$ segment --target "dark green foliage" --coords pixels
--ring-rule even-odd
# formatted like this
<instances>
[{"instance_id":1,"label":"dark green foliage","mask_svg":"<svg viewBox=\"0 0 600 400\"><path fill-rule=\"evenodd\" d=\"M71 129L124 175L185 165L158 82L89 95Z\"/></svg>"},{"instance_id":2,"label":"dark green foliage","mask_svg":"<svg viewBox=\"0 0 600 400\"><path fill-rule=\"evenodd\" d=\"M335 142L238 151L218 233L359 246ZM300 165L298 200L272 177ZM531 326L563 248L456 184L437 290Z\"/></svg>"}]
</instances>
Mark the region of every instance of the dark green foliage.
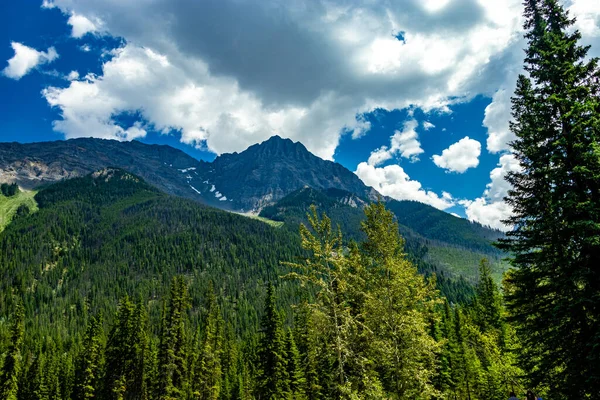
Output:
<instances>
[{"instance_id":1,"label":"dark green foliage","mask_svg":"<svg viewBox=\"0 0 600 400\"><path fill-rule=\"evenodd\" d=\"M6 197L10 197L15 195L19 192L19 188L17 184L15 183L11 184L3 183L0 186L0 193Z\"/></svg>"},{"instance_id":2,"label":"dark green foliage","mask_svg":"<svg viewBox=\"0 0 600 400\"><path fill-rule=\"evenodd\" d=\"M134 176L118 169L109 169L87 177L52 186L39 192L40 211L16 220L0 235L1 311L16 304L14 293L21 293L26 312L24 341L16 348L0 323L0 348L4 370L12 369L10 359L22 359L14 388L16 400L119 399L153 400L166 399L336 399L427 398L437 395L494 399L509 386L499 376L499 365L508 365L494 315L503 315L501 297L484 267L474 303L459 308L460 320L454 316L456 306L447 305L447 312L435 311L439 300L433 282L428 283L404 254L395 219L381 204L368 207L363 246L344 242L326 217L311 216L325 242L320 242L304 227L303 238L318 255L310 255L306 287L276 277L289 272L288 266L277 267L277 262L304 255L296 233L161 194ZM264 281L277 281L278 297L270 284L264 295ZM312 277L323 278L320 294L315 289ZM17 350L25 356L10 358ZM101 313L106 321L91 316ZM505 346L511 348L510 333ZM500 306L489 311L488 304Z\"/></svg>"},{"instance_id":3,"label":"dark green foliage","mask_svg":"<svg viewBox=\"0 0 600 400\"><path fill-rule=\"evenodd\" d=\"M88 325L77 362L77 373L75 377L73 392L73 400L83 400L95 398L99 388L101 370L102 366L103 344L102 337L103 333L102 322L102 318L92 317Z\"/></svg>"},{"instance_id":4,"label":"dark green foliage","mask_svg":"<svg viewBox=\"0 0 600 400\"><path fill-rule=\"evenodd\" d=\"M233 214L205 207L192 201L169 196L159 192L134 176L119 170L106 170L103 176L78 178L50 186L36 195L40 211L12 222L0 236L0 309L5 310L11 305L14 290L26 293L23 300L27 309L37 310L39 324L28 332L36 337L67 334L74 340L78 333L83 335L87 321L86 315L100 313L111 323L119 300L127 294L148 299L149 318L154 324L160 320L161 311L156 299L168 292L168 284L173 276L182 273L191 277L191 303L200 306L209 281L215 282L220 301L238 305L237 312L228 307L222 311L238 333L243 326L258 331L260 310L264 295L261 288L264 282L279 275L279 262L302 254L297 236L287 231L275 229L264 223ZM282 291L288 304L294 301L294 288L284 284ZM200 315L194 314L189 317L197 320Z\"/></svg>"},{"instance_id":5,"label":"dark green foliage","mask_svg":"<svg viewBox=\"0 0 600 400\"><path fill-rule=\"evenodd\" d=\"M442 253L454 250L460 254L472 250L485 252L489 257L497 258L500 252L492 246L492 241L499 237L500 233L460 219L421 203L406 201L389 201L386 205L394 212L397 221L404 221L405 225L399 225L399 229L405 240L405 249L409 257L417 266L419 271L427 276L436 275L438 288L451 302L462 303L469 302L475 292L468 279L475 278L476 274L461 276L454 273L431 256L429 249L433 247ZM351 193L339 189L317 190L307 187L291 193L280 200L276 204L264 208L261 212L262 217L285 222L285 227L295 233L299 224L308 224L307 213L312 205L316 205L320 212L326 213L334 225L340 227L346 241L361 241L366 238L361 230L361 222L364 217L363 207L370 202ZM413 225L423 233L418 233L413 229ZM412 212L416 213L416 217L411 217ZM426 220L427 224L422 224L422 219ZM435 227L426 228L430 225L435 225Z\"/></svg>"},{"instance_id":6,"label":"dark green foliage","mask_svg":"<svg viewBox=\"0 0 600 400\"><path fill-rule=\"evenodd\" d=\"M172 282L168 304L164 307L160 339L160 344L158 356L158 389L156 397L161 400L178 399L184 397L188 388L186 341L186 312L189 306L187 284L182 276L176 276Z\"/></svg>"},{"instance_id":7,"label":"dark green foliage","mask_svg":"<svg viewBox=\"0 0 600 400\"><path fill-rule=\"evenodd\" d=\"M302 366L300 353L295 343L293 331L288 329L286 340L285 348L287 355L287 374L289 381L289 388L288 390L290 399L299 400L307 399L304 392L306 384L306 380L304 376L304 370Z\"/></svg>"},{"instance_id":8,"label":"dark green foliage","mask_svg":"<svg viewBox=\"0 0 600 400\"><path fill-rule=\"evenodd\" d=\"M581 34L573 29L573 21L557 0L526 0L525 5L526 52L525 69L528 74L519 77L513 101L513 120L511 129L517 138L511 145L522 170L509 174L507 180L514 186L507 199L515 214L507 221L515 227L501 243L501 248L513 253L512 264L516 267L506 280L509 306L523 343L522 362L534 386L548 385L554 396L567 399L600 398L600 294L600 172L600 70L597 59L587 57L588 47L579 46Z\"/></svg>"},{"instance_id":9,"label":"dark green foliage","mask_svg":"<svg viewBox=\"0 0 600 400\"><path fill-rule=\"evenodd\" d=\"M500 293L498 287L492 278L489 263L487 259L481 259L479 273L480 273L479 280L476 290L477 296L477 312L480 325L485 329L489 328L502 329L501 323L503 319L501 314L502 306Z\"/></svg>"},{"instance_id":10,"label":"dark green foliage","mask_svg":"<svg viewBox=\"0 0 600 400\"><path fill-rule=\"evenodd\" d=\"M15 215L15 217L23 217L28 215L32 212L27 204L21 204L17 209Z\"/></svg>"},{"instance_id":11,"label":"dark green foliage","mask_svg":"<svg viewBox=\"0 0 600 400\"><path fill-rule=\"evenodd\" d=\"M287 371L287 356L285 342L285 334L283 328L281 315L276 306L275 291L273 285L269 283L267 291L264 313L261 325L261 334L259 346L259 360L256 397L262 399L276 400L277 399L283 399L289 391L289 379Z\"/></svg>"},{"instance_id":12,"label":"dark green foliage","mask_svg":"<svg viewBox=\"0 0 600 400\"><path fill-rule=\"evenodd\" d=\"M226 354L224 350L224 322L215 295L211 288L208 297L208 305L207 314L204 323L202 335L198 335L197 353L198 355L194 368L193 381L192 385L194 398L210 400L216 400L220 398L222 390L224 398L232 389L228 387L223 391L223 375L228 381L232 378L234 366L236 361L235 354ZM233 346L233 343L227 343Z\"/></svg>"},{"instance_id":13,"label":"dark green foliage","mask_svg":"<svg viewBox=\"0 0 600 400\"><path fill-rule=\"evenodd\" d=\"M105 399L128 399L135 400L147 398L147 388L145 376L145 359L148 346L146 332L146 317L144 307L138 304L137 308L129 298L121 299L113 326L109 334L105 352L106 356L103 388Z\"/></svg>"},{"instance_id":14,"label":"dark green foliage","mask_svg":"<svg viewBox=\"0 0 600 400\"><path fill-rule=\"evenodd\" d=\"M0 372L0 399L9 400L17 400L18 385L20 377L22 360L21 347L23 342L24 328L24 310L22 305L19 301L16 306L10 331L10 344L8 350L4 359L2 368Z\"/></svg>"}]
</instances>

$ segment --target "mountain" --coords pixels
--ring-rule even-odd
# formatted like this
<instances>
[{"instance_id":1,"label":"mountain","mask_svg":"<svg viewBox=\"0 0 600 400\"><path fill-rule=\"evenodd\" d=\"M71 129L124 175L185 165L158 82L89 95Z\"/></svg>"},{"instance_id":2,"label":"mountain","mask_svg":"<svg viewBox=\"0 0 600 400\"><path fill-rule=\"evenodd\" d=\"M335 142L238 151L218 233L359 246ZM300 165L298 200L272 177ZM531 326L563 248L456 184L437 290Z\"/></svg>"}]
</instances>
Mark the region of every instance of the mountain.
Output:
<instances>
[{"instance_id":1,"label":"mountain","mask_svg":"<svg viewBox=\"0 0 600 400\"><path fill-rule=\"evenodd\" d=\"M168 285L174 275L185 275L191 283L191 302L197 307L202 305L208 289L211 285L232 314L227 317L238 330L251 332L258 329L258 313L264 301L264 283L288 272L280 262L297 260L305 252L301 249L297 225L292 229L280 229L260 221L202 205L195 201L163 193L137 176L119 168L105 168L83 177L69 179L42 188L34 197L38 208L32 212L16 216L0 235L0 309L7 309L13 300L14 293L22 293L26 310L35 310L35 325L40 335L55 335L59 329L65 329L73 335L80 333L87 316L101 312L110 318L120 298L127 295L149 299L150 316L157 322L160 316L160 304L154 300L168 293ZM443 270L436 270L439 274L438 287L452 301L466 301L472 294L472 287L463 280L445 275ZM283 280L278 289L281 301L288 305L298 301L297 283ZM427 273L435 270L426 267L420 271Z\"/></svg>"},{"instance_id":2,"label":"mountain","mask_svg":"<svg viewBox=\"0 0 600 400\"><path fill-rule=\"evenodd\" d=\"M307 186L317 189L338 188L371 199L376 199L379 193L367 186L353 173L338 163L324 160L312 154L300 143L274 136L266 141L252 146L240 153L224 154L218 157L211 163L207 173L203 175L211 185L215 185L219 192L233 201L235 208L245 211L257 210L282 198L286 195L300 188Z\"/></svg>"},{"instance_id":3,"label":"mountain","mask_svg":"<svg viewBox=\"0 0 600 400\"><path fill-rule=\"evenodd\" d=\"M376 199L379 193L367 186L354 174L339 164L324 160L312 154L300 143L275 136L264 142L252 146L240 153L223 154L211 162L199 161L179 150L163 145L148 145L137 141L127 142L97 139L75 139L64 141L25 144L13 143L0 143L0 182L17 182L21 187L29 189L64 179L83 176L101 168L116 167L125 169L170 194L189 198L223 209L238 211L255 211L306 185L319 189L336 188L345 190L370 199Z\"/></svg>"},{"instance_id":4,"label":"mountain","mask_svg":"<svg viewBox=\"0 0 600 400\"><path fill-rule=\"evenodd\" d=\"M184 275L192 281L192 302L199 306L210 284L224 301L235 305L236 312L231 317L237 327L243 326L251 330L257 329L257 310L261 310L265 282L286 272L280 268L280 261L291 261L301 254L298 235L256 220L202 205L195 201L165 194L139 177L120 169L106 168L83 177L65 180L42 189L35 196L39 211L16 217L0 235L0 309L5 311L16 293L22 293L26 308L36 312L36 325L42 335L66 326L72 335L80 334L86 317L100 311L108 317L112 316L119 299L128 294L150 299L159 298L168 291L168 285L174 275ZM281 294L294 302L294 286L282 285ZM160 304L150 301L150 310L152 318L160 318Z\"/></svg>"},{"instance_id":5,"label":"mountain","mask_svg":"<svg viewBox=\"0 0 600 400\"><path fill-rule=\"evenodd\" d=\"M17 143L0 143L0 182L16 182L24 189L31 189L70 178L83 176L100 169L108 167L119 167L144 178L147 182L168 193L198 200L203 200L190 186L187 176L198 177L192 172L201 165L199 161L179 150L163 145L147 145L137 141L123 142L112 140L82 138L60 141L21 144Z\"/></svg>"}]
</instances>

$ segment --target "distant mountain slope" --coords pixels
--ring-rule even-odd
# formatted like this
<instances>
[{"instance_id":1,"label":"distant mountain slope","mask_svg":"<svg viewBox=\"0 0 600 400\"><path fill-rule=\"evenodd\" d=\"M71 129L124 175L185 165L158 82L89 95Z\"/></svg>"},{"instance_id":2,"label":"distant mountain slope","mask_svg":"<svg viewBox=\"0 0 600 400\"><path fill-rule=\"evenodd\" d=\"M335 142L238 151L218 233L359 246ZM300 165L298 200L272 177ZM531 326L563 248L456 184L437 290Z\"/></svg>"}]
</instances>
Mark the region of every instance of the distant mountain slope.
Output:
<instances>
[{"instance_id":1,"label":"distant mountain slope","mask_svg":"<svg viewBox=\"0 0 600 400\"><path fill-rule=\"evenodd\" d=\"M129 172L114 168L106 168L83 177L62 181L42 189L34 196L40 208L37 212L15 218L0 235L0 308L12 303L14 291L23 293L25 306L31 316L35 314L36 331L43 335L65 329L73 335L81 333L87 316L101 311L108 319L112 318L118 299L127 294L148 298L151 316L156 321L160 316L160 305L152 300L166 293L171 278L178 274L186 275L191 283L192 318L197 318L206 291L212 284L222 301L229 303L229 318L240 332L255 331L258 327L259 317L256 310L262 310L265 282L286 273L279 262L295 260L304 253L300 246L297 229L274 228L263 222L202 205L194 201L165 194ZM442 292L452 301L465 301L472 293L472 287L463 280L445 277L442 270L438 284ZM296 283L283 280L277 290L281 303L298 302Z\"/></svg>"},{"instance_id":2,"label":"distant mountain slope","mask_svg":"<svg viewBox=\"0 0 600 400\"><path fill-rule=\"evenodd\" d=\"M189 198L214 207L244 213L262 210L267 218L284 220L293 225L303 220L307 203L320 203L352 238L360 238L359 223L363 214L358 210L366 203L380 197L377 191L367 186L353 173L339 164L324 160L312 154L300 143L275 136L240 153L223 154L211 162L199 161L181 151L168 146L148 145L136 141L128 142L94 139L80 139L32 144L0 143L0 182L17 182L23 188L35 188L64 179L82 176L101 168L112 167L122 168L138 176L166 193ZM394 200L383 197L388 206L396 215L407 238L413 236L445 246L459 247L480 253L499 256L499 252L489 244L502 234L450 215L422 203ZM316 191L298 191L306 187L312 188ZM282 207L288 208L284 215L280 213Z\"/></svg>"},{"instance_id":3,"label":"distant mountain slope","mask_svg":"<svg viewBox=\"0 0 600 400\"><path fill-rule=\"evenodd\" d=\"M490 244L504 235L501 231L491 229L465 219L457 217L420 202L391 200L386 203L386 207L396 215L398 222L426 238L486 253L499 254L502 253Z\"/></svg>"},{"instance_id":4,"label":"distant mountain slope","mask_svg":"<svg viewBox=\"0 0 600 400\"><path fill-rule=\"evenodd\" d=\"M22 188L32 188L70 178L83 176L99 169L109 167L120 167L142 177L151 184L168 193L199 200L203 199L189 186L200 181L193 170L200 168L200 162L182 151L164 145L147 145L137 141L125 142L87 138L62 141L23 144L15 143L0 143L0 182L17 182Z\"/></svg>"},{"instance_id":5,"label":"distant mountain slope","mask_svg":"<svg viewBox=\"0 0 600 400\"><path fill-rule=\"evenodd\" d=\"M265 223L205 206L193 201L164 194L138 177L123 170L108 168L84 177L63 181L41 190L35 197L40 207L36 213L17 218L0 234L0 308L11 302L13 290L24 292L26 309L35 311L36 321L46 332L56 328L52 321L63 320L73 334L81 332L86 314L101 311L108 317L112 316L118 299L126 294L139 294L151 299L165 293L172 277L179 273L192 278L192 301L197 307L211 281L222 299L236 305L231 310L239 310L232 317L237 325L256 330L258 322L256 311L261 309L265 282L280 275L280 261L290 261L301 254L298 237L286 230L274 228ZM282 298L294 300L293 287L283 283ZM158 304L151 304L152 315L157 319L161 313Z\"/></svg>"},{"instance_id":6,"label":"distant mountain slope","mask_svg":"<svg viewBox=\"0 0 600 400\"><path fill-rule=\"evenodd\" d=\"M14 216L18 213L20 209L25 210L28 212L32 212L37 210L37 205L34 199L35 191L19 191L17 194L7 197L0 194L0 232L11 222Z\"/></svg>"},{"instance_id":7,"label":"distant mountain slope","mask_svg":"<svg viewBox=\"0 0 600 400\"><path fill-rule=\"evenodd\" d=\"M407 251L412 254L417 262L430 262L441 269L451 271L458 275L473 278L477 275L477 266L481 258L486 257L492 262L497 279L506 267L501 260L503 254L492 245L493 241L502 236L502 233L451 215L424 204L410 201L399 201L393 200L386 202L386 207L396 215L399 225L399 230L406 240ZM292 229L297 229L298 224L307 222L306 215L312 203L318 207L319 212L325 212L331 219L333 223L339 225L346 238L358 241L364 239L359 223L364 219L363 207L368 204L368 200L339 189L331 189L322 191L306 187L289 194L274 204L263 209L259 215L265 218L283 222Z\"/></svg>"}]
</instances>

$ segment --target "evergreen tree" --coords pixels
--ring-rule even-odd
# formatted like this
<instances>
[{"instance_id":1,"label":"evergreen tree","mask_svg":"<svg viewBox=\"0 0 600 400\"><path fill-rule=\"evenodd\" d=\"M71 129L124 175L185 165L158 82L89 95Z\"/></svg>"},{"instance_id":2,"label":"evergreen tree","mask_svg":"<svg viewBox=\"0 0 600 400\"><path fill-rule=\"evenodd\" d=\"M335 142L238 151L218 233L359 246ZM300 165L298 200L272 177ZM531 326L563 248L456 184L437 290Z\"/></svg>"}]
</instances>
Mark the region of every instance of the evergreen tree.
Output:
<instances>
[{"instance_id":1,"label":"evergreen tree","mask_svg":"<svg viewBox=\"0 0 600 400\"><path fill-rule=\"evenodd\" d=\"M436 342L428 332L429 319L438 300L434 282L427 282L403 253L403 241L398 232L398 226L392 213L385 209L384 203L378 202L364 208L366 218L361 224L367 238L362 247L366 253L361 262L367 267L368 299L365 303L365 323L373 333L369 339L372 350L370 358L377 361L380 378L386 391L399 398L432 397L436 392L432 384L435 368L435 355L438 347Z\"/></svg>"},{"instance_id":2,"label":"evergreen tree","mask_svg":"<svg viewBox=\"0 0 600 400\"><path fill-rule=\"evenodd\" d=\"M573 21L557 0L525 0L525 13L528 47L526 51L525 69L528 74L519 77L513 103L513 122L510 127L517 139L511 144L522 170L508 174L507 180L514 186L507 199L515 214L506 221L515 227L501 243L501 247L513 254L512 265L516 267L507 280L508 303L523 344L522 361L534 385L548 385L557 398L599 398L600 374L600 299L597 292L600 285L600 142L600 72L597 58L587 59L588 47L579 46L580 33L572 29Z\"/></svg>"},{"instance_id":3,"label":"evergreen tree","mask_svg":"<svg viewBox=\"0 0 600 400\"><path fill-rule=\"evenodd\" d=\"M349 284L353 279L349 266L344 257L344 249L340 230L332 231L331 221L324 213L320 219L315 206L311 206L311 212L307 215L310 227L314 234L303 224L299 225L303 248L310 252L310 256L304 263L283 263L298 272L289 273L286 277L298 279L303 285L311 285L317 291L316 302L311 306L316 319L323 324L316 329L323 329L325 351L319 355L321 363L319 370L322 375L329 375L320 383L329 383L328 397L336 397L344 395L352 390L353 382L350 382L346 365L348 360L352 359L352 345L351 336L357 324L356 315L352 313L349 293L352 289ZM323 389L328 389L322 384Z\"/></svg>"},{"instance_id":4,"label":"evergreen tree","mask_svg":"<svg viewBox=\"0 0 600 400\"><path fill-rule=\"evenodd\" d=\"M163 312L163 318L158 359L158 385L156 397L160 400L176 400L184 397L188 383L186 379L187 375L186 332L186 312L189 306L187 284L182 276L176 276L172 281L169 301Z\"/></svg>"},{"instance_id":5,"label":"evergreen tree","mask_svg":"<svg viewBox=\"0 0 600 400\"><path fill-rule=\"evenodd\" d=\"M21 354L21 347L23 343L24 329L24 309L21 303L17 301L13 317L13 321L10 332L10 343L0 374L0 399L7 400L17 400L18 387L21 370L22 357Z\"/></svg>"},{"instance_id":6,"label":"evergreen tree","mask_svg":"<svg viewBox=\"0 0 600 400\"><path fill-rule=\"evenodd\" d=\"M256 397L260 399L276 400L285 398L289 387L286 361L287 357L285 350L285 334L283 329L281 316L276 306L276 300L274 286L269 282L267 289L267 294L264 313L261 324L261 335L259 347L259 374L257 378L258 387Z\"/></svg>"},{"instance_id":7,"label":"evergreen tree","mask_svg":"<svg viewBox=\"0 0 600 400\"><path fill-rule=\"evenodd\" d=\"M73 400L82 400L95 398L98 390L103 352L102 345L102 322L101 318L92 317L88 325L77 364L77 368L74 386Z\"/></svg>"},{"instance_id":8,"label":"evergreen tree","mask_svg":"<svg viewBox=\"0 0 600 400\"><path fill-rule=\"evenodd\" d=\"M104 378L104 397L108 399L119 399L144 400L147 396L147 391L145 374L146 370L144 363L148 345L146 334L146 320L145 311L141 303L137 306L126 296L120 303L115 322L109 335L106 351L106 362Z\"/></svg>"},{"instance_id":9,"label":"evergreen tree","mask_svg":"<svg viewBox=\"0 0 600 400\"><path fill-rule=\"evenodd\" d=\"M288 329L286 340L286 352L288 357L287 362L287 374L289 378L289 398L295 400L302 400L306 399L304 391L306 380L304 376L304 371L302 367L300 354L295 342L293 333L291 329Z\"/></svg>"},{"instance_id":10,"label":"evergreen tree","mask_svg":"<svg viewBox=\"0 0 600 400\"><path fill-rule=\"evenodd\" d=\"M206 400L215 400L219 399L223 384L222 379L223 375L222 370L223 336L222 328L224 324L216 298L211 286L208 296L208 307L207 314L205 319L203 337L197 346L198 350L198 354L194 373L193 392L194 398Z\"/></svg>"},{"instance_id":11,"label":"evergreen tree","mask_svg":"<svg viewBox=\"0 0 600 400\"><path fill-rule=\"evenodd\" d=\"M297 346L301 357L301 363L305 380L303 392L305 393L307 400L317 400L321 398L321 387L319 383L320 376L326 378L322 370L320 375L318 370L317 351L315 341L316 332L313 327L311 310L306 302L296 308L295 319L295 334Z\"/></svg>"},{"instance_id":12,"label":"evergreen tree","mask_svg":"<svg viewBox=\"0 0 600 400\"><path fill-rule=\"evenodd\" d=\"M498 329L502 330L503 321L502 310L501 296L497 285L492 278L490 265L487 259L481 259L479 267L479 280L476 289L476 297L478 305L477 311L481 329L484 331L491 329Z\"/></svg>"}]
</instances>

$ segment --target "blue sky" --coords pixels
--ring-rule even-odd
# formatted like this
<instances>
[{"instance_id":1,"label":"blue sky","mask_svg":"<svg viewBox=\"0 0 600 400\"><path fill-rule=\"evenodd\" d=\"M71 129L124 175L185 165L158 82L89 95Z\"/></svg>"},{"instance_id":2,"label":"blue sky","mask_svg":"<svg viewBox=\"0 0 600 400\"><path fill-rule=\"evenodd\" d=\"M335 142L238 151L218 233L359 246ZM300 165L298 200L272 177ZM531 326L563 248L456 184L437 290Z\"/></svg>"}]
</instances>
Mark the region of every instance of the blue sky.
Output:
<instances>
[{"instance_id":1,"label":"blue sky","mask_svg":"<svg viewBox=\"0 0 600 400\"><path fill-rule=\"evenodd\" d=\"M511 212L502 199L508 188L502 176L518 167L509 149L510 96L522 67L521 0L405 0L400 2L344 1L221 0L200 2L192 0L27 0L2 2L0 6L0 141L34 142L92 136L172 145L200 159L211 160L219 153L240 151L275 134L300 141L318 156L340 162L382 193L396 198L422 201L453 214L499 228L506 228L500 221ZM600 45L600 5L595 0L568 0L563 3L578 20L576 25L596 56Z\"/></svg>"}]
</instances>

